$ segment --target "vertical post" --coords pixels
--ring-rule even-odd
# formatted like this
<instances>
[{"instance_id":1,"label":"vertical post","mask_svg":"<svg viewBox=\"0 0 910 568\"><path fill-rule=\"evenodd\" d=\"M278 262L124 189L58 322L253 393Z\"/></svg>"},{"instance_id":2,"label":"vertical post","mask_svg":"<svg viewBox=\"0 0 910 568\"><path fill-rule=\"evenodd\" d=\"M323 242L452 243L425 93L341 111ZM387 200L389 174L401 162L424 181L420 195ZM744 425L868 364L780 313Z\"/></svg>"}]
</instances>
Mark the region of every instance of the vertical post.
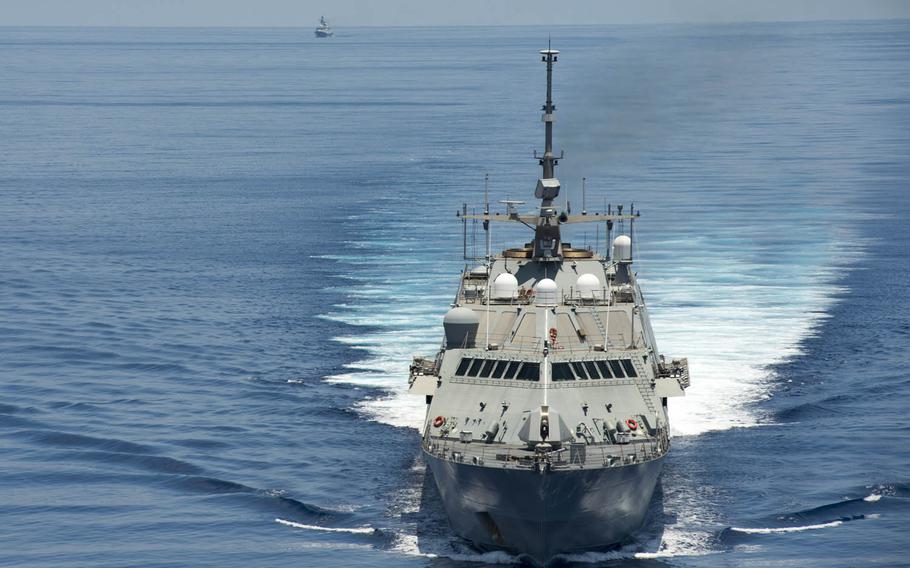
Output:
<instances>
[{"instance_id":1,"label":"vertical post","mask_svg":"<svg viewBox=\"0 0 910 568\"><path fill-rule=\"evenodd\" d=\"M467 259L467 224L466 220L467 208L466 203L463 203L462 212L463 236L463 259Z\"/></svg>"},{"instance_id":2,"label":"vertical post","mask_svg":"<svg viewBox=\"0 0 910 568\"><path fill-rule=\"evenodd\" d=\"M485 295L486 312L485 321L485 350L490 349L490 280L492 269L491 244L490 223L489 218L490 212L488 190L488 174L485 174L484 181L484 212L485 218L483 224L486 240L486 256L485 263L487 273Z\"/></svg>"},{"instance_id":3,"label":"vertical post","mask_svg":"<svg viewBox=\"0 0 910 568\"><path fill-rule=\"evenodd\" d=\"M582 177L582 214L583 216L587 214L586 209L586 177Z\"/></svg>"}]
</instances>

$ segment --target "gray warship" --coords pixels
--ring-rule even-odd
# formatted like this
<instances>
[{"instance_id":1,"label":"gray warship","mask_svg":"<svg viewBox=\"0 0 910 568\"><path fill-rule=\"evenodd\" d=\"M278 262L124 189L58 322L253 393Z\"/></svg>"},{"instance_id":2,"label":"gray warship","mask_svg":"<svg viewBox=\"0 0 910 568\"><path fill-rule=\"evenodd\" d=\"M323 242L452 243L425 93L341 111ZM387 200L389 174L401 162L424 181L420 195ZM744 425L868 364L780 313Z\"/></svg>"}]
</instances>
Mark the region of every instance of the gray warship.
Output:
<instances>
[{"instance_id":1,"label":"gray warship","mask_svg":"<svg viewBox=\"0 0 910 568\"><path fill-rule=\"evenodd\" d=\"M605 549L623 543L642 525L670 445L667 398L682 396L689 383L687 359L668 359L659 353L633 267L633 228L641 213L618 206L574 215L556 205L561 187L553 172L562 156L553 153L552 70L560 52L548 48L540 52L547 71L547 96L542 118L545 128L545 150L537 158L544 171L535 188L540 210L521 215L518 201L504 201L506 212L492 213L486 196L482 214L469 215L465 206L458 215L465 226L464 257L469 260L467 223L481 223L486 233L486 254L479 266L466 265L451 309L444 315L444 342L435 357L415 357L410 368L410 393L426 397L427 412L422 431L422 450L454 532L482 550L506 550L542 566L558 555ZM535 233L531 242L493 254L490 249L490 226L496 222L522 223ZM562 226L595 222L604 232L604 253L588 247L574 247L563 239Z\"/></svg>"},{"instance_id":2,"label":"gray warship","mask_svg":"<svg viewBox=\"0 0 910 568\"><path fill-rule=\"evenodd\" d=\"M315 30L315 36L318 38L323 38L332 37L334 33L324 16L320 16L320 24Z\"/></svg>"}]
</instances>

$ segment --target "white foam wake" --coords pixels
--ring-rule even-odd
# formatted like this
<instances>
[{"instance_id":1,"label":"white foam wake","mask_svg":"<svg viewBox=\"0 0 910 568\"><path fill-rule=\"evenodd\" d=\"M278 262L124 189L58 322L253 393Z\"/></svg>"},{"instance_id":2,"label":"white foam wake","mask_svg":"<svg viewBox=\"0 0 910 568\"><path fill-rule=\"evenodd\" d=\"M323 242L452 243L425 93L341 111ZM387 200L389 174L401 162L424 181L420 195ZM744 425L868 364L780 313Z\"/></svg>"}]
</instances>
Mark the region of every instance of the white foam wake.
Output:
<instances>
[{"instance_id":1,"label":"white foam wake","mask_svg":"<svg viewBox=\"0 0 910 568\"><path fill-rule=\"evenodd\" d=\"M427 545L423 543L419 545L417 536L403 533L397 535L391 550L398 553L413 556L418 556L426 558L445 558L461 562L467 562L484 564L507 565L522 564L521 558L502 551L479 552L473 553L462 553L448 550L450 542L441 542L439 549Z\"/></svg>"},{"instance_id":2,"label":"white foam wake","mask_svg":"<svg viewBox=\"0 0 910 568\"><path fill-rule=\"evenodd\" d=\"M835 527L842 525L844 521L837 520L829 522L817 524L791 527L763 528L747 528L731 527L730 530L748 534L768 534L789 533L828 528Z\"/></svg>"},{"instance_id":3,"label":"white foam wake","mask_svg":"<svg viewBox=\"0 0 910 568\"><path fill-rule=\"evenodd\" d=\"M742 250L738 256L696 238L655 240L647 246L657 253L644 256L642 282L660 351L670 356L688 356L693 379L685 397L670 400L671 424L674 434L689 435L761 423L754 404L771 396L769 367L799 353L799 343L822 323L841 289L837 283L842 267L851 260L841 243L851 239L853 256L859 254L862 243L846 232L827 242L816 242L795 254L791 265L777 264L771 270L755 260L760 251ZM432 355L438 348L441 337L441 320L457 282L456 266L428 262L415 277L401 278L401 274L413 274L412 257L401 251L383 251L381 264L373 254L333 256L332 260L357 268L346 275L352 284L347 298L321 317L366 330L332 338L365 353L365 357L327 380L381 388L384 393L361 403L360 409L371 419L398 426L419 428L426 408L421 397L407 396L407 370L412 354ZM349 243L357 249L384 248L381 244ZM698 259L681 265L678 258Z\"/></svg>"},{"instance_id":4,"label":"white foam wake","mask_svg":"<svg viewBox=\"0 0 910 568\"><path fill-rule=\"evenodd\" d=\"M316 531L337 533L360 534L371 534L375 533L375 529L371 527L339 528L331 527L326 527L315 525L304 524L279 518L275 518L275 522L288 526L296 528Z\"/></svg>"}]
</instances>

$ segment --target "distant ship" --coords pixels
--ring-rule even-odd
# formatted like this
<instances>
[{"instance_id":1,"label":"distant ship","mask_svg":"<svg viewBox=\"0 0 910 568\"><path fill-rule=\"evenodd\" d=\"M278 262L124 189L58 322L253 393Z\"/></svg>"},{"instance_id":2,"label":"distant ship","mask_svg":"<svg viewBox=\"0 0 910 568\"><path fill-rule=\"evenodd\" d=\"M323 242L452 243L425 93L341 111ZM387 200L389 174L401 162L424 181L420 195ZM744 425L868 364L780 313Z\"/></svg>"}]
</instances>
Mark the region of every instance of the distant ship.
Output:
<instances>
[{"instance_id":1,"label":"distant ship","mask_svg":"<svg viewBox=\"0 0 910 568\"><path fill-rule=\"evenodd\" d=\"M332 37L334 34L327 21L324 16L320 16L320 24L315 30L315 34L317 38L321 38Z\"/></svg>"},{"instance_id":2,"label":"distant ship","mask_svg":"<svg viewBox=\"0 0 910 568\"><path fill-rule=\"evenodd\" d=\"M506 549L538 565L548 565L556 555L600 549L624 542L642 525L670 444L667 399L683 395L690 382L687 359L667 359L659 354L633 264L633 225L639 217L637 211L617 209L578 215L557 208L560 185L553 170L561 156L553 155L552 136L555 107L551 98L552 70L559 51L548 49L540 52L547 69L547 99L543 109L545 152L538 159L543 171L534 196L542 201L532 214L520 214L516 207L524 202L504 201L506 214L491 213L487 199L482 215L459 214L464 223L481 221L487 233L486 257L469 257L465 224L465 256L483 264L466 267L452 305L443 321L445 336L442 348L434 357L415 358L410 375L410 392L427 398L427 414L422 427L422 449L454 531L481 549ZM609 257L589 248L576 248L563 240L562 227L576 223L599 224L613 248ZM534 231L533 241L495 254L490 248L489 225L495 221L522 224Z\"/></svg>"}]
</instances>

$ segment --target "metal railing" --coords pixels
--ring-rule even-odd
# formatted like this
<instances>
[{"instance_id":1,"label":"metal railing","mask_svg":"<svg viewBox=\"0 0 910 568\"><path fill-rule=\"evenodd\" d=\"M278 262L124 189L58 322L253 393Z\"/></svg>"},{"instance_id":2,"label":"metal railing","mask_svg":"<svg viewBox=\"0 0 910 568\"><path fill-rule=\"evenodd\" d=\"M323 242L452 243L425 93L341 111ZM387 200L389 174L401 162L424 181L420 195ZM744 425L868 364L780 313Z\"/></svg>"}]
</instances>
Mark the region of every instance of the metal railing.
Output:
<instances>
[{"instance_id":1,"label":"metal railing","mask_svg":"<svg viewBox=\"0 0 910 568\"><path fill-rule=\"evenodd\" d=\"M479 466L515 469L542 470L590 469L625 466L651 461L665 455L669 447L669 438L665 428L659 428L653 437L632 441L627 444L573 442L549 452L537 452L524 445L505 444L494 442L489 444L482 441L463 442L457 439L435 436L425 437L423 447L426 452L440 459Z\"/></svg>"}]
</instances>

